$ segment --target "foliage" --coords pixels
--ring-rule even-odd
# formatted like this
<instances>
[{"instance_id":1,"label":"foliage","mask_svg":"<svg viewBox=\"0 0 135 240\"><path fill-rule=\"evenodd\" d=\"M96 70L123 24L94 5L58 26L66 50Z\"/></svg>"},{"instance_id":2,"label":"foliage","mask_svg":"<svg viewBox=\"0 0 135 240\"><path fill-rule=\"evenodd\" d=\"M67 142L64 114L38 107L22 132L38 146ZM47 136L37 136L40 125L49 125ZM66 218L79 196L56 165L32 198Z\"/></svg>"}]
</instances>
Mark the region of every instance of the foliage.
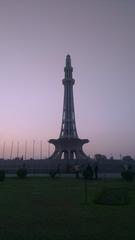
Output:
<instances>
[{"instance_id":1,"label":"foliage","mask_svg":"<svg viewBox=\"0 0 135 240\"><path fill-rule=\"evenodd\" d=\"M122 158L123 161L127 161L128 162L133 161L132 157L129 155L127 155Z\"/></svg>"},{"instance_id":2,"label":"foliage","mask_svg":"<svg viewBox=\"0 0 135 240\"><path fill-rule=\"evenodd\" d=\"M27 175L27 170L24 166L23 168L19 168L17 171L17 174L18 178L22 179L26 177Z\"/></svg>"},{"instance_id":3,"label":"foliage","mask_svg":"<svg viewBox=\"0 0 135 240\"><path fill-rule=\"evenodd\" d=\"M124 205L128 204L128 193L127 189L117 188L107 188L103 189L101 193L95 198L94 202L98 204L113 205Z\"/></svg>"},{"instance_id":4,"label":"foliage","mask_svg":"<svg viewBox=\"0 0 135 240\"><path fill-rule=\"evenodd\" d=\"M54 179L57 173L57 171L53 170L52 169L49 173L50 177L53 179Z\"/></svg>"},{"instance_id":5,"label":"foliage","mask_svg":"<svg viewBox=\"0 0 135 240\"><path fill-rule=\"evenodd\" d=\"M128 170L123 170L121 173L122 178L127 181L133 181L134 179L134 173L132 169L126 169Z\"/></svg>"},{"instance_id":6,"label":"foliage","mask_svg":"<svg viewBox=\"0 0 135 240\"><path fill-rule=\"evenodd\" d=\"M107 160L107 157L105 155L99 154L95 154L95 160L98 161L103 160Z\"/></svg>"},{"instance_id":7,"label":"foliage","mask_svg":"<svg viewBox=\"0 0 135 240\"><path fill-rule=\"evenodd\" d=\"M0 170L0 180L1 182L4 181L5 177L5 171L4 170Z\"/></svg>"}]
</instances>

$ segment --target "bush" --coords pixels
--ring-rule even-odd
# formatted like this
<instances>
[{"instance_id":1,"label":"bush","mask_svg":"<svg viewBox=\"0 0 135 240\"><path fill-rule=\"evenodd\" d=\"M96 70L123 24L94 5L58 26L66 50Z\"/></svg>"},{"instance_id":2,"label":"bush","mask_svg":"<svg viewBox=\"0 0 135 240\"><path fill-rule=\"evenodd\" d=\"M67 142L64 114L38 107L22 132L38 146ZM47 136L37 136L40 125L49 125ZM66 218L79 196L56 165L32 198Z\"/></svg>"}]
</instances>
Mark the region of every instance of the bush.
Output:
<instances>
[{"instance_id":1,"label":"bush","mask_svg":"<svg viewBox=\"0 0 135 240\"><path fill-rule=\"evenodd\" d=\"M121 173L122 178L127 181L133 181L134 179L134 172L133 171L128 169L129 170L123 170Z\"/></svg>"},{"instance_id":2,"label":"bush","mask_svg":"<svg viewBox=\"0 0 135 240\"><path fill-rule=\"evenodd\" d=\"M1 182L4 181L5 177L5 171L4 170L0 170L0 180Z\"/></svg>"},{"instance_id":3,"label":"bush","mask_svg":"<svg viewBox=\"0 0 135 240\"><path fill-rule=\"evenodd\" d=\"M128 189L127 191L127 189L113 188L106 188L102 190L103 191L99 193L94 200L94 203L98 204L113 205L125 205L129 203Z\"/></svg>"},{"instance_id":4,"label":"bush","mask_svg":"<svg viewBox=\"0 0 135 240\"><path fill-rule=\"evenodd\" d=\"M50 177L53 179L54 179L57 173L57 171L55 171L51 170L49 173Z\"/></svg>"},{"instance_id":5,"label":"bush","mask_svg":"<svg viewBox=\"0 0 135 240\"><path fill-rule=\"evenodd\" d=\"M21 179L26 177L27 175L27 169L25 168L20 168L17 170L17 174L18 178L20 178Z\"/></svg>"}]
</instances>

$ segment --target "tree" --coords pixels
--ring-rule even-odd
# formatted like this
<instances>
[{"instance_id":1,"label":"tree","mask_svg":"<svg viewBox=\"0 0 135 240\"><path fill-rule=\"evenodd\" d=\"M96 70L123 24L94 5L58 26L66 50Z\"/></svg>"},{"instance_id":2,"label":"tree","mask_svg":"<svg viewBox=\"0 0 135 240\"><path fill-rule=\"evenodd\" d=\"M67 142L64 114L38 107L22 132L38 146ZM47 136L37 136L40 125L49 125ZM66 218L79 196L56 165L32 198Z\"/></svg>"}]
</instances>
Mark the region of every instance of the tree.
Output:
<instances>
[{"instance_id":1,"label":"tree","mask_svg":"<svg viewBox=\"0 0 135 240\"><path fill-rule=\"evenodd\" d=\"M102 160L106 160L108 158L104 155L100 154L95 154L95 160L98 161Z\"/></svg>"},{"instance_id":2,"label":"tree","mask_svg":"<svg viewBox=\"0 0 135 240\"><path fill-rule=\"evenodd\" d=\"M133 158L129 155L127 155L123 157L122 160L126 162L132 162L133 160Z\"/></svg>"},{"instance_id":3,"label":"tree","mask_svg":"<svg viewBox=\"0 0 135 240\"><path fill-rule=\"evenodd\" d=\"M19 168L17 171L17 174L18 178L22 179L26 177L27 175L27 169L25 167L21 167L23 168Z\"/></svg>"},{"instance_id":4,"label":"tree","mask_svg":"<svg viewBox=\"0 0 135 240\"><path fill-rule=\"evenodd\" d=\"M124 180L129 181L133 181L134 180L134 176L135 176L134 172L132 168L132 165L128 164L126 170L125 168L121 171L121 175Z\"/></svg>"}]
</instances>

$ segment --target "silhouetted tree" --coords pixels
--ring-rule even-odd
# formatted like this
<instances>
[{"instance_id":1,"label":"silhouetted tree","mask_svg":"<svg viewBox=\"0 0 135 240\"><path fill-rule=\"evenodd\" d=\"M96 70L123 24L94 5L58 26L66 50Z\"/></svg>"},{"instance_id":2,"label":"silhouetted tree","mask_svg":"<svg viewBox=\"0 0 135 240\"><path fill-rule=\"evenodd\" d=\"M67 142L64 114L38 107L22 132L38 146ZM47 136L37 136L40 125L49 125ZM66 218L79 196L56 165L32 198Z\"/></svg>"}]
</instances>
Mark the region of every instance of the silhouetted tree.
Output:
<instances>
[{"instance_id":1,"label":"silhouetted tree","mask_svg":"<svg viewBox=\"0 0 135 240\"><path fill-rule=\"evenodd\" d=\"M104 155L100 154L95 154L95 160L98 161L102 160L106 160L108 158Z\"/></svg>"},{"instance_id":2,"label":"silhouetted tree","mask_svg":"<svg viewBox=\"0 0 135 240\"><path fill-rule=\"evenodd\" d=\"M130 155L127 155L123 157L122 160L126 162L130 162L134 160L133 159Z\"/></svg>"},{"instance_id":3,"label":"silhouetted tree","mask_svg":"<svg viewBox=\"0 0 135 240\"><path fill-rule=\"evenodd\" d=\"M134 172L131 164L127 164L127 165L126 169L125 166L121 172L121 175L124 180L129 181L133 181L134 179L135 173Z\"/></svg>"},{"instance_id":4,"label":"silhouetted tree","mask_svg":"<svg viewBox=\"0 0 135 240\"><path fill-rule=\"evenodd\" d=\"M18 169L16 175L17 173L18 178L22 179L26 177L27 175L27 170L25 166L23 166L23 167Z\"/></svg>"},{"instance_id":5,"label":"silhouetted tree","mask_svg":"<svg viewBox=\"0 0 135 240\"><path fill-rule=\"evenodd\" d=\"M53 170L55 169L51 170L50 170L49 174L52 179L54 179L57 173L57 170Z\"/></svg>"}]
</instances>

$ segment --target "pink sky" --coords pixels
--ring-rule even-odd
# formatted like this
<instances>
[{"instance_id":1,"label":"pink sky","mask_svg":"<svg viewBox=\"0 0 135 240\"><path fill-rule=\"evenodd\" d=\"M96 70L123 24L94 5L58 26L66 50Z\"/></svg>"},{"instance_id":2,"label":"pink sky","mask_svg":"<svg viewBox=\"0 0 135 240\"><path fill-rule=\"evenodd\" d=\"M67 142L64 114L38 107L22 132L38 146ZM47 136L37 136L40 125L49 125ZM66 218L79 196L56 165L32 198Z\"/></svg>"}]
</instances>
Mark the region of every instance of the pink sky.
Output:
<instances>
[{"instance_id":1,"label":"pink sky","mask_svg":"<svg viewBox=\"0 0 135 240\"><path fill-rule=\"evenodd\" d=\"M87 154L93 155L96 153L102 153L108 156L112 154L118 158L120 154L125 155L129 154L135 157L135 86L135 53L134 49L135 37L135 1L117 0L39 0L1 0L0 5L0 98L0 151L2 155L3 142L6 141L6 156L9 157L11 142L14 141L14 146L20 140L20 156L24 151L24 143L26 139L31 150L33 140L35 138L37 150L36 153L39 157L39 142L43 140L45 155L48 156L48 145L47 141L51 138L58 138L60 131L62 115L63 99L63 89L62 80L64 73L65 58L68 52L71 56L74 70L73 74L75 79L74 91L76 122L78 134L80 138L88 138L91 142L84 147ZM30 149L28 154L31 155ZM14 156L16 151L14 148Z\"/></svg>"}]
</instances>

